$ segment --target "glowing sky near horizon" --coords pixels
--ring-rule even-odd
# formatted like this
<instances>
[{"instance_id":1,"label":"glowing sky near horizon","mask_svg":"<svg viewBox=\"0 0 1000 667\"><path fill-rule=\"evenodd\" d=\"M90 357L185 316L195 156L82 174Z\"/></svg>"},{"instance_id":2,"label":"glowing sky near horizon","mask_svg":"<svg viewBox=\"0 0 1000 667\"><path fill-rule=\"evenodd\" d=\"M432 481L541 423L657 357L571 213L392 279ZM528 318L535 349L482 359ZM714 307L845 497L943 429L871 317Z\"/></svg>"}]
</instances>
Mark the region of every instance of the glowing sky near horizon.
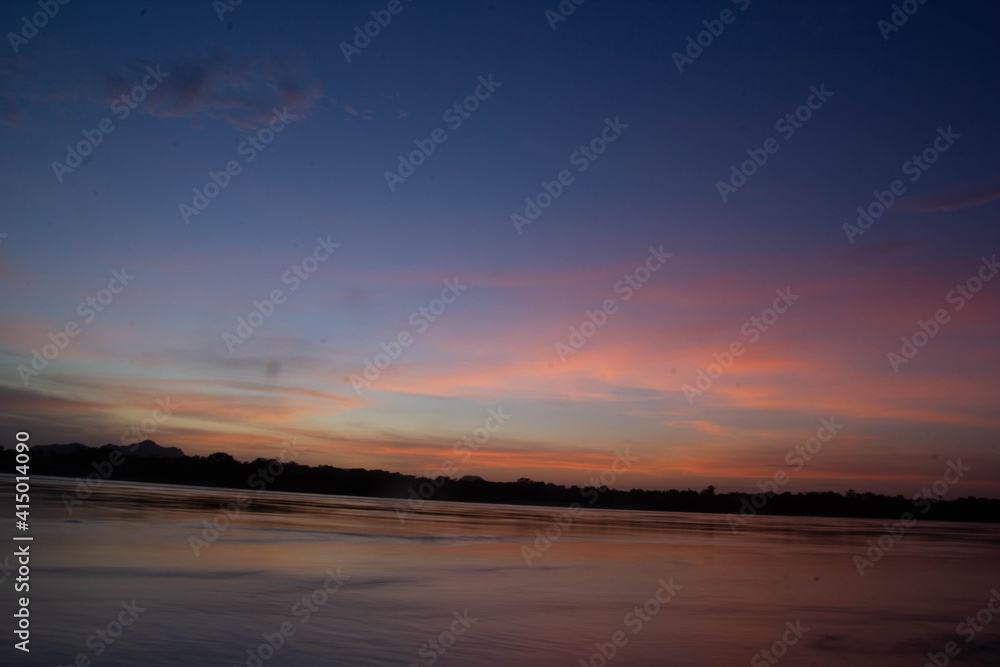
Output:
<instances>
[{"instance_id":1,"label":"glowing sky near horizon","mask_svg":"<svg viewBox=\"0 0 1000 667\"><path fill-rule=\"evenodd\" d=\"M7 446L16 430L29 430L34 443L116 443L167 399L178 407L147 436L195 455L225 450L240 458L275 456L294 438L305 462L431 474L452 460L461 474L585 484L627 448L638 459L617 487L750 489L784 469L791 490L848 490L916 494L959 458L973 469L950 495L1000 495L999 280L982 281L1000 249L997 108L996 4L926 3L886 40L877 24L891 15L891 3L800 3L786 7L760 2L586 2L553 30L544 13L558 2L410 3L348 63L339 45L388 3L351 2L242 3L220 21L210 2L176 2L164 7L123 2L69 3L15 53L6 39L0 50L0 318L0 417ZM736 18L680 73L674 55L728 7ZM107 117L115 125L80 166L58 176L52 167ZM786 458L832 416L844 427L799 470ZM392 190L385 174L441 128L447 138ZM240 169L187 224L180 209L232 160ZM244 342L228 345L224 337L277 289L284 298ZM72 321L80 330L36 376L18 370ZM906 190L860 235L844 230L898 179ZM771 138L778 148L723 200L718 185ZM948 317L913 357L894 366L888 358L941 309ZM467 460L452 445L485 424L491 409L511 415ZM112 104L146 77L150 67L168 73L124 118ZM403 333L412 342L359 391L356 377ZM135 276L90 322L88 302L121 270ZM491 78L498 84L459 125L447 112ZM1 31L16 31L38 5L18 0L0 13ZM546 188L560 194L527 226L511 222ZM707 387L696 382L736 341L744 351ZM249 149L278 109L292 115L270 143ZM769 324L752 324L777 302L776 289L798 298ZM811 100L815 107L790 135L775 124ZM601 322L571 355L556 349L593 320ZM340 245L306 274L318 238ZM615 137L598 156L579 150L603 134ZM636 290L624 278L657 264L644 283ZM442 293L452 300L430 321ZM813 90L832 92L817 108ZM660 247L670 258L646 263Z\"/></svg>"}]
</instances>

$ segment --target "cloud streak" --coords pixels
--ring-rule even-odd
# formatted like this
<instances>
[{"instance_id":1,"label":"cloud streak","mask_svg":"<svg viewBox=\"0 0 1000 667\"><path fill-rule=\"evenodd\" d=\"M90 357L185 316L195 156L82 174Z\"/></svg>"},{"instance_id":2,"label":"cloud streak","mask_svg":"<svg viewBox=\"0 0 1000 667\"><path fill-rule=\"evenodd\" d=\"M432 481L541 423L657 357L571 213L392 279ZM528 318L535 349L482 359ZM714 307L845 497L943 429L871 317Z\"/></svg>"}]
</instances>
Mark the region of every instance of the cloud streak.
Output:
<instances>
[{"instance_id":1,"label":"cloud streak","mask_svg":"<svg viewBox=\"0 0 1000 667\"><path fill-rule=\"evenodd\" d=\"M913 198L903 203L903 209L910 212L922 212L927 213L948 212L985 205L990 203L1000 198L1000 181L991 185L977 186L962 186L938 193Z\"/></svg>"},{"instance_id":2,"label":"cloud streak","mask_svg":"<svg viewBox=\"0 0 1000 667\"><path fill-rule=\"evenodd\" d=\"M170 74L169 82L150 99L147 112L156 117L187 118L202 116L223 119L237 129L249 131L265 123L275 108L285 108L297 115L305 115L326 98L319 83L309 72L303 54L293 52L278 56L268 54L258 58L249 58L236 55L222 46L209 54L204 54L162 65ZM126 76L117 76L110 82L115 90L128 84Z\"/></svg>"}]
</instances>

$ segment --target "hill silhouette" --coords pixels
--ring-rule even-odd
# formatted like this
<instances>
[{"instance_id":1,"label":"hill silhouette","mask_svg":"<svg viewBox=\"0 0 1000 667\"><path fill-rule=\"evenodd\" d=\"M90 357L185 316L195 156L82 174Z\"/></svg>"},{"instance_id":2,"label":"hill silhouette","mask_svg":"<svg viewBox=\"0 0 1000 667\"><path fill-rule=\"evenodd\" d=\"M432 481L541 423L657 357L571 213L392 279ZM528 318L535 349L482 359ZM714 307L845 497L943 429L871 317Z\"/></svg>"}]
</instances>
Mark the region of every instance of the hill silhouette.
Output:
<instances>
[{"instance_id":1,"label":"hill silhouette","mask_svg":"<svg viewBox=\"0 0 1000 667\"><path fill-rule=\"evenodd\" d=\"M208 456L187 456L178 448L160 446L149 440L129 446L91 447L77 443L31 447L30 474L78 478L84 483L85 478L229 488L400 499L403 508L417 509L427 501L446 501L566 506L576 502L585 507L684 512L731 513L730 525L745 525L754 514L767 515L897 519L909 512L915 519L981 522L1000 522L1000 499L968 497L947 501L934 498L919 499L849 491L845 494L827 492L750 494L738 492L719 494L712 485L703 490L626 490L589 486L565 486L522 478L515 482L491 482L475 476L426 478L381 470L346 469L325 465L310 466L264 458L243 462L222 451ZM7 472L15 469L14 449L0 450L0 470Z\"/></svg>"}]
</instances>

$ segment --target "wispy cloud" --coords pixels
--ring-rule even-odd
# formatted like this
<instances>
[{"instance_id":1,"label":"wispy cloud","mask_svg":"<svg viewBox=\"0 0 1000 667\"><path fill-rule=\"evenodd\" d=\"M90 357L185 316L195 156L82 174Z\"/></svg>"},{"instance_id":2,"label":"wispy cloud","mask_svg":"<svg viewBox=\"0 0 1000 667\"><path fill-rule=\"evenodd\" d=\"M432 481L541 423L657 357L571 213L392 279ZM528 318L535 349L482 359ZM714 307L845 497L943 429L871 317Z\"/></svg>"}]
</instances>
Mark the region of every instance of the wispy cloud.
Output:
<instances>
[{"instance_id":1,"label":"wispy cloud","mask_svg":"<svg viewBox=\"0 0 1000 667\"><path fill-rule=\"evenodd\" d=\"M946 212L988 204L1000 197L1000 181L990 185L978 186L961 186L937 193L920 197L915 197L902 203L904 210L912 212Z\"/></svg>"},{"instance_id":2,"label":"wispy cloud","mask_svg":"<svg viewBox=\"0 0 1000 667\"><path fill-rule=\"evenodd\" d=\"M287 107L288 111L301 117L324 104L332 105L301 51L291 50L280 54L266 53L252 57L239 55L223 46L212 51L167 61L137 59L115 67L101 68L79 61L68 64L46 55L30 58L0 57L0 123L11 125L23 123L37 111L78 112L83 104L106 107L114 100L143 80L150 66L168 74L152 93L138 112L164 118L200 118L220 119L243 131L255 130L269 120L273 109Z\"/></svg>"},{"instance_id":3,"label":"wispy cloud","mask_svg":"<svg viewBox=\"0 0 1000 667\"><path fill-rule=\"evenodd\" d=\"M224 119L236 128L245 129L264 124L274 108L288 107L291 113L305 114L325 98L320 85L309 73L304 56L293 52L282 56L266 55L259 58L247 58L235 55L226 48L218 48L214 52L163 65L163 69L169 73L169 79L150 100L147 111L154 116L169 117L186 117L205 116ZM111 83L125 85L126 76L121 76Z\"/></svg>"}]
</instances>

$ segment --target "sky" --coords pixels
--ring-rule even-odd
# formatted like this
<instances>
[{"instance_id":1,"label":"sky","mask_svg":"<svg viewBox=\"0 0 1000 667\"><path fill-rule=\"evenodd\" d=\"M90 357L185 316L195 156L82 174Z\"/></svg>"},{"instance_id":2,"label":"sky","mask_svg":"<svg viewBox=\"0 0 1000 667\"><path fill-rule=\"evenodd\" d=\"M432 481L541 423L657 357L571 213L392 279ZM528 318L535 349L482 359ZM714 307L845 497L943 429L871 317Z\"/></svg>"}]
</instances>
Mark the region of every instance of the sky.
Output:
<instances>
[{"instance_id":1,"label":"sky","mask_svg":"<svg viewBox=\"0 0 1000 667\"><path fill-rule=\"evenodd\" d=\"M5 445L21 429L36 443L130 444L140 436L194 455L226 451L240 458L275 457L294 441L299 462L398 471L587 484L625 452L634 460L615 486L750 491L784 471L789 491L849 490L915 495L959 461L970 469L947 494L1000 497L1000 346L997 213L1000 187L995 3L892 2L630 2L262 2L69 2L48 18L35 2L4 3L0 52L0 417Z\"/></svg>"}]
</instances>

